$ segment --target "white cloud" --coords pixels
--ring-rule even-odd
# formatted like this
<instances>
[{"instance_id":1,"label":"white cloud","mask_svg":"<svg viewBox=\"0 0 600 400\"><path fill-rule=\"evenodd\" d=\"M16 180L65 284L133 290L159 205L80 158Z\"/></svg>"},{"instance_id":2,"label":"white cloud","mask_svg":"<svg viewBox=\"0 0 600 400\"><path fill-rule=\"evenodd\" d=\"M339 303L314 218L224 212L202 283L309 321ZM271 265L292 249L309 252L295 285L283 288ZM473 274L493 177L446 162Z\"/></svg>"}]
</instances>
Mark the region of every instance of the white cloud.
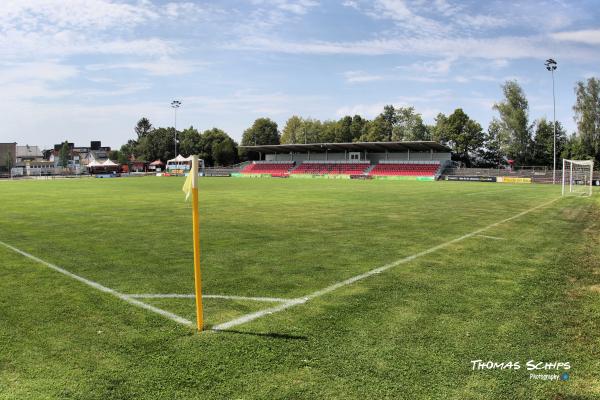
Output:
<instances>
[{"instance_id":1,"label":"white cloud","mask_svg":"<svg viewBox=\"0 0 600 400\"><path fill-rule=\"evenodd\" d=\"M510 36L487 38L463 38L459 37L439 38L418 37L408 38L375 39L351 42L310 41L306 42L292 42L269 37L254 36L241 39L238 43L228 45L232 49L236 48L261 50L295 54L337 54L370 55L403 54L442 57L459 57L489 59L513 59L543 57L550 52L547 43L539 37L526 37Z\"/></svg>"},{"instance_id":2,"label":"white cloud","mask_svg":"<svg viewBox=\"0 0 600 400\"><path fill-rule=\"evenodd\" d=\"M366 12L369 15L376 18L389 18L395 21L399 26L412 32L434 36L440 36L449 31L449 25L441 23L431 18L422 16L417 13L412 11L411 7L404 0L378 0L374 2L374 9Z\"/></svg>"},{"instance_id":3,"label":"white cloud","mask_svg":"<svg viewBox=\"0 0 600 400\"><path fill-rule=\"evenodd\" d=\"M190 2L171 2L173 3L168 3L163 6L162 11L163 14L170 18L181 18L188 17L196 15L200 15L204 13L204 9L196 3Z\"/></svg>"},{"instance_id":4,"label":"white cloud","mask_svg":"<svg viewBox=\"0 0 600 400\"><path fill-rule=\"evenodd\" d=\"M37 30L44 27L53 27L60 30L67 29L85 30L94 29L107 29L128 27L159 18L159 14L147 3L141 2L136 5L100 0L4 0L0 6L0 22L5 26L18 26L22 31Z\"/></svg>"},{"instance_id":5,"label":"white cloud","mask_svg":"<svg viewBox=\"0 0 600 400\"><path fill-rule=\"evenodd\" d=\"M457 22L462 26L477 29L485 29L503 27L509 25L510 21L504 18L488 15L466 15Z\"/></svg>"},{"instance_id":6,"label":"white cloud","mask_svg":"<svg viewBox=\"0 0 600 400\"><path fill-rule=\"evenodd\" d=\"M62 64L56 61L47 61L45 62L13 63L4 63L0 64L0 85L2 85L2 101L13 101L37 98L57 98L67 96L73 93L71 89L61 89L60 84L78 76L80 72L78 68L73 66Z\"/></svg>"},{"instance_id":7,"label":"white cloud","mask_svg":"<svg viewBox=\"0 0 600 400\"><path fill-rule=\"evenodd\" d=\"M383 111L384 106L390 103L376 102L377 103L365 104L357 104L350 106L345 106L341 107L336 110L336 116L341 117L348 115L360 115L367 118L374 118Z\"/></svg>"},{"instance_id":8,"label":"white cloud","mask_svg":"<svg viewBox=\"0 0 600 400\"><path fill-rule=\"evenodd\" d=\"M451 56L446 58L438 60L413 63L409 65L405 66L399 66L398 69L410 71L421 76L424 74L437 76L442 75L447 75L456 59L457 58L453 56Z\"/></svg>"},{"instance_id":9,"label":"white cloud","mask_svg":"<svg viewBox=\"0 0 600 400\"><path fill-rule=\"evenodd\" d=\"M600 29L590 29L588 30L567 31L554 33L551 36L555 39L560 41L564 41L573 42L591 45L600 45Z\"/></svg>"},{"instance_id":10,"label":"white cloud","mask_svg":"<svg viewBox=\"0 0 600 400\"><path fill-rule=\"evenodd\" d=\"M55 61L48 61L44 62L16 63L8 63L0 64L0 83L4 84L14 82L25 80L46 81L62 81L77 76L79 72L78 68L74 66L62 64Z\"/></svg>"},{"instance_id":11,"label":"white cloud","mask_svg":"<svg viewBox=\"0 0 600 400\"><path fill-rule=\"evenodd\" d=\"M64 57L80 54L141 54L162 56L177 53L180 49L178 45L172 41L146 35L132 35L135 29L152 24L164 17L179 17L183 15L191 15L197 7L190 3L171 3L161 6L156 6L147 1L139 1L133 4L103 0L4 0L0 5L0 57L11 60L53 57Z\"/></svg>"},{"instance_id":12,"label":"white cloud","mask_svg":"<svg viewBox=\"0 0 600 400\"><path fill-rule=\"evenodd\" d=\"M256 5L260 5L269 7L273 7L277 9L299 15L306 14L310 8L318 6L320 2L313 0L253 0L252 3Z\"/></svg>"},{"instance_id":13,"label":"white cloud","mask_svg":"<svg viewBox=\"0 0 600 400\"><path fill-rule=\"evenodd\" d=\"M189 61L182 59L177 59L165 57L161 57L161 58L143 61L113 63L109 64L95 64L89 65L85 68L90 71L99 71L121 69L131 70L143 72L149 75L158 76L169 76L190 74L198 69L207 65L207 63L195 62Z\"/></svg>"},{"instance_id":14,"label":"white cloud","mask_svg":"<svg viewBox=\"0 0 600 400\"><path fill-rule=\"evenodd\" d=\"M202 113L223 114L229 115L232 111L249 113L257 115L269 115L273 116L278 115L293 114L294 108L303 103L316 103L324 99L320 96L296 96L278 92L270 93L258 93L254 91L243 90L219 97L213 96L196 96L185 98L185 104L194 109L201 110Z\"/></svg>"},{"instance_id":15,"label":"white cloud","mask_svg":"<svg viewBox=\"0 0 600 400\"><path fill-rule=\"evenodd\" d=\"M347 83L360 83L371 82L381 80L384 78L382 76L378 75L369 74L363 71L347 71L343 74Z\"/></svg>"}]
</instances>

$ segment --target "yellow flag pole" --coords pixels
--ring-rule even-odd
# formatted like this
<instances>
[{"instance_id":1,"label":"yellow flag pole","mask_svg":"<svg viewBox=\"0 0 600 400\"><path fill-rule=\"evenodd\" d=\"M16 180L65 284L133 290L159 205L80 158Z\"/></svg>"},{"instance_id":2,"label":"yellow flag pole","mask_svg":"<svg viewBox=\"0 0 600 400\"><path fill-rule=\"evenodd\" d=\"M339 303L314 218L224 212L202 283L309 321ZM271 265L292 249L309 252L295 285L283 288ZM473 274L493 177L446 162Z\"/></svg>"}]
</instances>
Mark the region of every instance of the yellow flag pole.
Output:
<instances>
[{"instance_id":1,"label":"yellow flag pole","mask_svg":"<svg viewBox=\"0 0 600 400\"><path fill-rule=\"evenodd\" d=\"M197 318L197 329L202 332L203 328L203 315L202 292L202 284L200 262L200 241L199 218L198 185L198 156L194 154L192 161L192 168L190 172L192 175L192 211L193 233L194 266L195 295Z\"/></svg>"}]
</instances>

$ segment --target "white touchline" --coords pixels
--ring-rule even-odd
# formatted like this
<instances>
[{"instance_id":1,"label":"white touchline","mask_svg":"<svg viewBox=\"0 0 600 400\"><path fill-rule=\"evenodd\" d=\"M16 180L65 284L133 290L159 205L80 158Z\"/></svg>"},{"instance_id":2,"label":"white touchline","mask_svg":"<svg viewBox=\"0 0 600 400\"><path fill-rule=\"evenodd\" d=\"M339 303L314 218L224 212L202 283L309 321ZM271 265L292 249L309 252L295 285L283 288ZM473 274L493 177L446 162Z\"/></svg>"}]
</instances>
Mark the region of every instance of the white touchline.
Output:
<instances>
[{"instance_id":1,"label":"white touchline","mask_svg":"<svg viewBox=\"0 0 600 400\"><path fill-rule=\"evenodd\" d=\"M459 237L404 258L395 261L378 268L374 269L339 282L300 298L294 299L286 303L242 316L233 320L213 326L212 330L219 331L226 330L249 322L268 315L279 312L294 306L305 303L310 300L325 295L338 289L369 277L383 272L389 269L414 260L422 256L427 255L448 246L479 234L489 229L518 218L529 213L546 206L560 199L555 197L555 199L521 212L513 216L494 223Z\"/></svg>"},{"instance_id":2,"label":"white touchline","mask_svg":"<svg viewBox=\"0 0 600 400\"><path fill-rule=\"evenodd\" d=\"M153 312L183 325L193 326L194 324L190 321L182 317L135 299L130 296L121 293L113 289L107 287L101 284L75 274L71 272L41 259L31 254L21 250L0 240L0 244L13 251L19 254L46 266L51 269L85 284L102 292L110 294L116 297L140 308Z\"/></svg>"},{"instance_id":3,"label":"white touchline","mask_svg":"<svg viewBox=\"0 0 600 400\"><path fill-rule=\"evenodd\" d=\"M270 302L279 302L283 303L288 302L293 299L276 298L270 297L252 297L232 295L209 295L203 294L201 298L215 299L238 300L247 301ZM195 298L195 294L127 294L128 297L135 298L159 299L164 298Z\"/></svg>"},{"instance_id":4,"label":"white touchline","mask_svg":"<svg viewBox=\"0 0 600 400\"><path fill-rule=\"evenodd\" d=\"M485 239L500 240L506 240L506 238L492 236L479 234L478 237L487 238Z\"/></svg>"}]
</instances>

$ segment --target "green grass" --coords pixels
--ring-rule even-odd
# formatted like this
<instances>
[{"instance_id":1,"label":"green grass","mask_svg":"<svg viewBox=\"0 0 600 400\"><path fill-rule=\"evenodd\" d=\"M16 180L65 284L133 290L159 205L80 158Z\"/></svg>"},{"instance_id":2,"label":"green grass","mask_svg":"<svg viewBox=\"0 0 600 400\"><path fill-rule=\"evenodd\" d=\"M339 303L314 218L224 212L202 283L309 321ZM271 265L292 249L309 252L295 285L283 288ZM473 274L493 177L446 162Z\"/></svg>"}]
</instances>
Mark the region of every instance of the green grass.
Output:
<instances>
[{"instance_id":1,"label":"green grass","mask_svg":"<svg viewBox=\"0 0 600 400\"><path fill-rule=\"evenodd\" d=\"M449 398L600 399L600 204L597 197L563 199L484 232L505 240L472 237L372 277L284 311L235 327L233 332L195 334L193 330L84 285L0 246L0 398L147 399L157 398L180 399ZM204 294L291 298L303 296L342 280L427 249L557 198L561 189L553 186L436 182L249 179L201 179L200 198ZM193 293L190 204L184 202L180 178L0 182L0 240L72 272L124 293ZM472 371L470 361L477 359L502 361L570 361L569 382L532 381L524 367L517 371ZM207 298L204 315L209 326L274 305L271 303ZM193 320L195 307L192 299L152 299L145 302Z\"/></svg>"}]
</instances>

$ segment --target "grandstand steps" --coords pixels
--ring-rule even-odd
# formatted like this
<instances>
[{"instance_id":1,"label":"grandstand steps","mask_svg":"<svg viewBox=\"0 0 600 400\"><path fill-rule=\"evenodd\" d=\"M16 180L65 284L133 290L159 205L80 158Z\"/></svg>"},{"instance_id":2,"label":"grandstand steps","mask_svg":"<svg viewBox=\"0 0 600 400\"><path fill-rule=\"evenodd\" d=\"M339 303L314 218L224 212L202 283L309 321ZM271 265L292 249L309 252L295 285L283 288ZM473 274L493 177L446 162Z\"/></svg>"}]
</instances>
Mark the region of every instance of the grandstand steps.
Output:
<instances>
[{"instance_id":1,"label":"grandstand steps","mask_svg":"<svg viewBox=\"0 0 600 400\"><path fill-rule=\"evenodd\" d=\"M440 164L440 166L436 172L434 176L434 177L436 180L440 179L443 174L444 174L445 170L449 168L453 163L452 161L448 160Z\"/></svg>"},{"instance_id":2,"label":"grandstand steps","mask_svg":"<svg viewBox=\"0 0 600 400\"><path fill-rule=\"evenodd\" d=\"M295 170L303 163L299 162L295 164L288 172L288 174L292 174L294 170Z\"/></svg>"},{"instance_id":3,"label":"grandstand steps","mask_svg":"<svg viewBox=\"0 0 600 400\"><path fill-rule=\"evenodd\" d=\"M363 173L363 175L370 175L371 171L377 166L376 162L375 164L371 164Z\"/></svg>"}]
</instances>

